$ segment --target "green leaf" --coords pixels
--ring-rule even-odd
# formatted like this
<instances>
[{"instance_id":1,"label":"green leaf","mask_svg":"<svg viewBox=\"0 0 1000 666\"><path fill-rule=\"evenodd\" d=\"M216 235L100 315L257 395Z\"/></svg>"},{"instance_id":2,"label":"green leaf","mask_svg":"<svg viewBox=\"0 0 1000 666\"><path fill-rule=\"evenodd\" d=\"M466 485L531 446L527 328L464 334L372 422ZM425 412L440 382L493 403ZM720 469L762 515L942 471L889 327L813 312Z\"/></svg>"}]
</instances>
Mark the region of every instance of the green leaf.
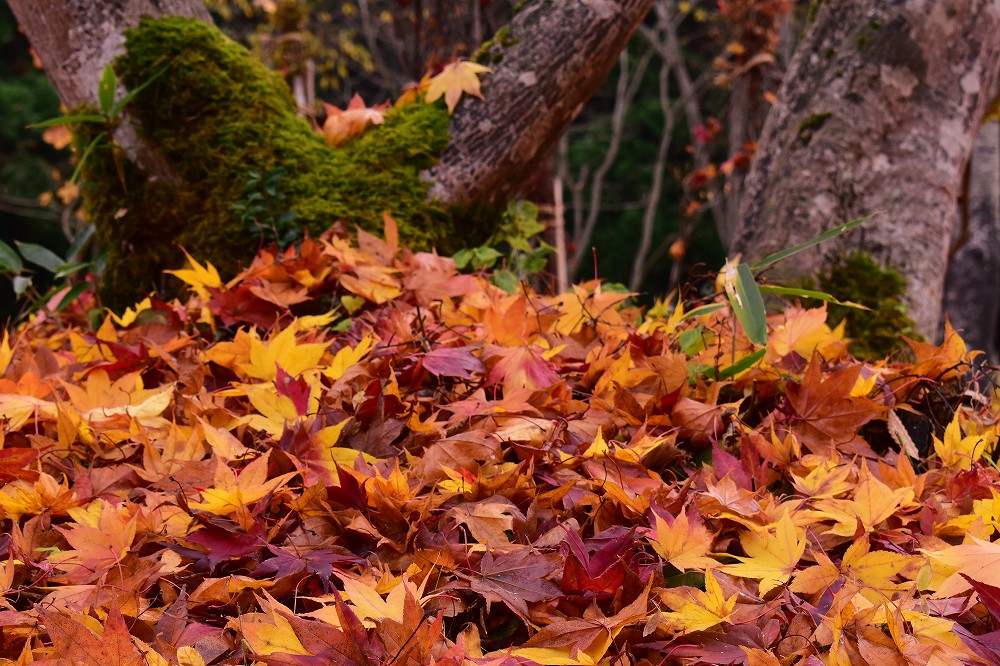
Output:
<instances>
[{"instance_id":1,"label":"green leaf","mask_svg":"<svg viewBox=\"0 0 1000 666\"><path fill-rule=\"evenodd\" d=\"M55 278L64 278L90 266L90 262L77 262L61 265L55 273Z\"/></svg>"},{"instance_id":2,"label":"green leaf","mask_svg":"<svg viewBox=\"0 0 1000 666\"><path fill-rule=\"evenodd\" d=\"M681 322L709 314L722 309L726 306L720 303L712 303L705 305L693 309L683 315L679 321Z\"/></svg>"},{"instance_id":3,"label":"green leaf","mask_svg":"<svg viewBox=\"0 0 1000 666\"><path fill-rule=\"evenodd\" d=\"M760 347L766 345L767 332L766 313L762 297L757 284L749 267L745 264L740 264L735 267L736 272L735 285L727 285L727 294L733 311L749 340ZM728 263L726 270L730 270Z\"/></svg>"},{"instance_id":4,"label":"green leaf","mask_svg":"<svg viewBox=\"0 0 1000 666\"><path fill-rule=\"evenodd\" d=\"M518 277L512 272L506 269L502 269L494 272L491 277L493 284L508 293L513 294L519 292L521 288L521 283Z\"/></svg>"},{"instance_id":5,"label":"green leaf","mask_svg":"<svg viewBox=\"0 0 1000 666\"><path fill-rule=\"evenodd\" d=\"M849 301L841 301L837 299L830 294L818 291L774 285L767 285L758 287L762 293L770 293L787 296L794 296L815 299L843 306L866 310L871 310L866 306Z\"/></svg>"},{"instance_id":6,"label":"green leaf","mask_svg":"<svg viewBox=\"0 0 1000 666\"><path fill-rule=\"evenodd\" d=\"M0 240L0 270L14 274L20 273L23 269L23 263L19 255L6 243Z\"/></svg>"},{"instance_id":7,"label":"green leaf","mask_svg":"<svg viewBox=\"0 0 1000 666\"><path fill-rule=\"evenodd\" d=\"M24 259L55 274L66 262L52 251L38 244L15 241L17 247Z\"/></svg>"},{"instance_id":8,"label":"green leaf","mask_svg":"<svg viewBox=\"0 0 1000 666\"><path fill-rule=\"evenodd\" d=\"M109 114L111 118L116 118L121 112L124 107L129 103L139 94L160 77L168 71L169 67L164 67L155 73L146 81L131 91L116 104L112 108Z\"/></svg>"},{"instance_id":9,"label":"green leaf","mask_svg":"<svg viewBox=\"0 0 1000 666\"><path fill-rule=\"evenodd\" d=\"M38 129L42 129L54 126L88 123L105 123L107 119L103 116L92 114L80 114L74 115L61 116L36 123L28 125L29 128Z\"/></svg>"},{"instance_id":10,"label":"green leaf","mask_svg":"<svg viewBox=\"0 0 1000 666\"><path fill-rule=\"evenodd\" d=\"M852 221L829 230L818 236L804 243L780 251L767 256L757 262L751 266L751 271L757 272L779 261L795 254L801 251L847 232L867 221L872 216L866 216Z\"/></svg>"},{"instance_id":11,"label":"green leaf","mask_svg":"<svg viewBox=\"0 0 1000 666\"><path fill-rule=\"evenodd\" d=\"M737 362L727 367L720 370L716 378L719 381L729 379L750 368L760 361L766 355L766 349L760 349L755 352L741 359Z\"/></svg>"},{"instance_id":12,"label":"green leaf","mask_svg":"<svg viewBox=\"0 0 1000 666\"><path fill-rule=\"evenodd\" d=\"M97 227L92 223L88 223L76 236L66 254L67 261L71 262L78 259L82 251L93 236Z\"/></svg>"},{"instance_id":13,"label":"green leaf","mask_svg":"<svg viewBox=\"0 0 1000 666\"><path fill-rule=\"evenodd\" d=\"M702 326L700 325L682 332L678 337L678 342L682 352L689 357L705 349L704 331Z\"/></svg>"},{"instance_id":14,"label":"green leaf","mask_svg":"<svg viewBox=\"0 0 1000 666\"><path fill-rule=\"evenodd\" d=\"M109 63L104 69L98 85L98 99L101 110L107 115L110 116L114 106L114 99L117 86L117 78L113 68Z\"/></svg>"},{"instance_id":15,"label":"green leaf","mask_svg":"<svg viewBox=\"0 0 1000 666\"><path fill-rule=\"evenodd\" d=\"M79 176L85 163L90 154L100 141L107 137L107 132L100 132L91 142L87 147L81 156L75 169L69 180L70 183L76 183Z\"/></svg>"}]
</instances>

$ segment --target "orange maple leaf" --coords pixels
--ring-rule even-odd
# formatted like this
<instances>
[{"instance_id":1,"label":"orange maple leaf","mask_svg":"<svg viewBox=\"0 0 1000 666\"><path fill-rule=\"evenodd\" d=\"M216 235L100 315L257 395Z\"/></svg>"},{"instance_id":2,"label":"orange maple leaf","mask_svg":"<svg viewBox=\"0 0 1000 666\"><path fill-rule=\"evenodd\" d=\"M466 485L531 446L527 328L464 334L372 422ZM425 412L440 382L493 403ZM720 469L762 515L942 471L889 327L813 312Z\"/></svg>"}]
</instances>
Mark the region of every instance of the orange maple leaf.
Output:
<instances>
[{"instance_id":1,"label":"orange maple leaf","mask_svg":"<svg viewBox=\"0 0 1000 666\"><path fill-rule=\"evenodd\" d=\"M342 110L337 107L324 103L327 116L323 126L322 131L326 145L332 147L340 146L347 141L363 132L369 124L378 125L383 124L388 103L372 107L366 107L360 95L355 94L346 109Z\"/></svg>"}]
</instances>

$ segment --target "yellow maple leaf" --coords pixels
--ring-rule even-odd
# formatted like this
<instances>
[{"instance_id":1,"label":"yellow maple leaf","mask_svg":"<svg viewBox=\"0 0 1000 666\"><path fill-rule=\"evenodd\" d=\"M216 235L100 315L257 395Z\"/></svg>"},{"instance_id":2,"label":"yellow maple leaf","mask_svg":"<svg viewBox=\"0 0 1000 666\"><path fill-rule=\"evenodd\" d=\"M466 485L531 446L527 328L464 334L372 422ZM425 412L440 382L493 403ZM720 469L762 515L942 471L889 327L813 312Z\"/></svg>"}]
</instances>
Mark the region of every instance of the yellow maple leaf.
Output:
<instances>
[{"instance_id":1,"label":"yellow maple leaf","mask_svg":"<svg viewBox=\"0 0 1000 666\"><path fill-rule=\"evenodd\" d=\"M685 632L703 631L729 620L735 608L738 592L726 598L712 570L707 570L705 577L705 592L695 588L685 588L686 594L667 589L661 590L661 597L667 605L676 610L662 614L672 627L678 627Z\"/></svg>"},{"instance_id":2,"label":"yellow maple leaf","mask_svg":"<svg viewBox=\"0 0 1000 666\"><path fill-rule=\"evenodd\" d=\"M310 655L294 631L288 619L277 612L275 607L288 610L264 592L266 598L258 600L265 612L244 613L231 620L228 627L237 630L246 642L253 654L263 656L274 654L301 655Z\"/></svg>"},{"instance_id":3,"label":"yellow maple leaf","mask_svg":"<svg viewBox=\"0 0 1000 666\"><path fill-rule=\"evenodd\" d=\"M296 335L302 327L296 322L281 331L266 343L260 340L255 330L251 332L249 339L248 358L247 362L240 364L239 369L249 378L273 381L277 375L278 365L291 377L296 377L307 370L317 367L327 348L328 343L304 343L298 340Z\"/></svg>"},{"instance_id":4,"label":"yellow maple leaf","mask_svg":"<svg viewBox=\"0 0 1000 666\"><path fill-rule=\"evenodd\" d=\"M779 322L774 327L767 341L766 362L774 364L793 352L805 359L811 358L814 352L818 352L824 359L835 359L841 357L847 350L844 334L844 321L833 330L826 322L827 312L825 302L822 307L809 309L793 306L787 308L778 318Z\"/></svg>"},{"instance_id":5,"label":"yellow maple leaf","mask_svg":"<svg viewBox=\"0 0 1000 666\"><path fill-rule=\"evenodd\" d=\"M213 486L202 491L202 501L189 504L193 508L223 516L247 510L247 505L263 497L295 475L296 472L286 473L270 479L267 478L267 463L270 452L269 450L248 465L238 474L221 460L217 459Z\"/></svg>"},{"instance_id":6,"label":"yellow maple leaf","mask_svg":"<svg viewBox=\"0 0 1000 666\"><path fill-rule=\"evenodd\" d=\"M853 470L853 466L843 463L834 451L835 458L823 460L803 477L792 472L791 482L795 489L805 496L817 499L835 497L849 492L854 486L849 480Z\"/></svg>"},{"instance_id":7,"label":"yellow maple leaf","mask_svg":"<svg viewBox=\"0 0 1000 666\"><path fill-rule=\"evenodd\" d=\"M209 298L207 288L218 288L222 286L221 278L217 270L210 262L206 262L204 266L196 261L185 249L181 248L187 258L190 268L164 271L173 275L192 287L192 291L205 301Z\"/></svg>"},{"instance_id":8,"label":"yellow maple leaf","mask_svg":"<svg viewBox=\"0 0 1000 666\"><path fill-rule=\"evenodd\" d=\"M690 520L686 513L681 512L669 522L656 513L655 534L646 537L657 553L673 566L682 571L693 569L701 571L718 564L715 560L708 556L714 540L713 534L699 521Z\"/></svg>"},{"instance_id":9,"label":"yellow maple leaf","mask_svg":"<svg viewBox=\"0 0 1000 666\"><path fill-rule=\"evenodd\" d=\"M922 550L931 560L932 564L937 565L936 578L944 577L942 581L932 583L931 589L936 589L935 598L947 598L957 596L969 590L971 586L962 575L977 581L1000 588L1000 544L970 537L970 542L933 551Z\"/></svg>"},{"instance_id":10,"label":"yellow maple leaf","mask_svg":"<svg viewBox=\"0 0 1000 666\"><path fill-rule=\"evenodd\" d=\"M857 486L852 499L825 499L816 503L817 511L805 512L810 516L822 519L831 518L837 522L828 532L845 537L854 536L859 521L867 531L871 531L878 525L900 510L914 506L914 495L912 487L892 489L871 474L866 462L862 464Z\"/></svg>"},{"instance_id":11,"label":"yellow maple leaf","mask_svg":"<svg viewBox=\"0 0 1000 666\"><path fill-rule=\"evenodd\" d=\"M763 595L788 581L805 550L806 542L803 530L796 526L786 511L780 520L767 528L740 532L740 542L747 556L738 558L740 563L723 566L720 570L731 575L743 578L759 579L759 593Z\"/></svg>"},{"instance_id":12,"label":"yellow maple leaf","mask_svg":"<svg viewBox=\"0 0 1000 666\"><path fill-rule=\"evenodd\" d=\"M958 410L945 430L943 441L934 436L934 445L935 451L943 464L950 469L965 471L971 469L973 463L993 452L997 442L997 426L985 427L973 420L966 417L962 411Z\"/></svg>"},{"instance_id":13,"label":"yellow maple leaf","mask_svg":"<svg viewBox=\"0 0 1000 666\"><path fill-rule=\"evenodd\" d=\"M369 334L364 337L355 347L346 346L338 351L331 362L327 364L321 373L327 378L335 381L341 377L348 369L361 361L375 346L375 339Z\"/></svg>"},{"instance_id":14,"label":"yellow maple leaf","mask_svg":"<svg viewBox=\"0 0 1000 666\"><path fill-rule=\"evenodd\" d=\"M443 97L451 115L463 92L483 99L480 88L479 74L491 72L489 68L470 61L458 61L446 65L440 73L429 81L426 91L426 102L431 103Z\"/></svg>"},{"instance_id":15,"label":"yellow maple leaf","mask_svg":"<svg viewBox=\"0 0 1000 666\"><path fill-rule=\"evenodd\" d=\"M813 594L826 589L841 576L840 568L822 551L810 549L812 557L817 563L794 573L789 589L796 594Z\"/></svg>"},{"instance_id":16,"label":"yellow maple leaf","mask_svg":"<svg viewBox=\"0 0 1000 666\"><path fill-rule=\"evenodd\" d=\"M3 337L0 341L0 377L2 377L6 372L13 357L13 349L10 343L9 330L4 330Z\"/></svg>"},{"instance_id":17,"label":"yellow maple leaf","mask_svg":"<svg viewBox=\"0 0 1000 666\"><path fill-rule=\"evenodd\" d=\"M376 582L372 577L352 577L345 574L338 574L344 586L343 595L348 605L366 627L373 628L381 621L387 619L403 623L407 597L420 606L430 598L423 595L426 582L416 585L405 573L401 576L385 578ZM334 603L334 597L313 597L312 600L327 603L322 607L305 615L317 619L337 627L341 626L339 614Z\"/></svg>"}]
</instances>

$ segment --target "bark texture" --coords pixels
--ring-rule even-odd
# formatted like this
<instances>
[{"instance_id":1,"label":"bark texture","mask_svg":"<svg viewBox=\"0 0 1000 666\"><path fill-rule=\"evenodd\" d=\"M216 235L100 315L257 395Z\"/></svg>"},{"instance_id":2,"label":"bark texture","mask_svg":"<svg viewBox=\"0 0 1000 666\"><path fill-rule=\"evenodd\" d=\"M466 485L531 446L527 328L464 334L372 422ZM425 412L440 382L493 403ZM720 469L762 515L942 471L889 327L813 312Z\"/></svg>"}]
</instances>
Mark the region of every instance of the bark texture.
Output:
<instances>
[{"instance_id":1,"label":"bark texture","mask_svg":"<svg viewBox=\"0 0 1000 666\"><path fill-rule=\"evenodd\" d=\"M1000 0L839 0L825 3L792 59L776 103L766 122L750 174L731 251L753 258L803 242L838 224L870 214L875 217L849 237L821 245L780 266L778 277L814 273L828 260L850 248L860 248L901 271L909 279L908 298L914 320L924 334L935 335L940 317L947 254L956 218L956 201L975 137L1000 71Z\"/></svg>"},{"instance_id":2,"label":"bark texture","mask_svg":"<svg viewBox=\"0 0 1000 666\"><path fill-rule=\"evenodd\" d=\"M1000 123L992 122L981 128L976 141L972 158L968 191L967 224L960 224L954 239L955 249L947 274L944 299L944 308L956 330L960 330L969 347L987 352L990 362L996 363L998 359L996 341L998 318L1000 311ZM960 220L964 218L965 211L960 211Z\"/></svg>"},{"instance_id":3,"label":"bark texture","mask_svg":"<svg viewBox=\"0 0 1000 666\"><path fill-rule=\"evenodd\" d=\"M482 85L486 103L465 100L457 109L451 121L451 141L439 164L427 174L434 182L430 194L446 203L499 203L511 198L547 157L582 105L601 84L627 42L653 4L653 0L562 0L551 2L535 0L519 11L509 26L510 46L502 46L502 60L492 66L494 72Z\"/></svg>"},{"instance_id":4,"label":"bark texture","mask_svg":"<svg viewBox=\"0 0 1000 666\"><path fill-rule=\"evenodd\" d=\"M104 69L122 50L124 43L124 30L138 24L140 18L175 15L201 19L211 24L211 18L203 3L197 0L9 0L9 5L32 46L63 103L72 108L85 101L97 103L98 84Z\"/></svg>"}]
</instances>

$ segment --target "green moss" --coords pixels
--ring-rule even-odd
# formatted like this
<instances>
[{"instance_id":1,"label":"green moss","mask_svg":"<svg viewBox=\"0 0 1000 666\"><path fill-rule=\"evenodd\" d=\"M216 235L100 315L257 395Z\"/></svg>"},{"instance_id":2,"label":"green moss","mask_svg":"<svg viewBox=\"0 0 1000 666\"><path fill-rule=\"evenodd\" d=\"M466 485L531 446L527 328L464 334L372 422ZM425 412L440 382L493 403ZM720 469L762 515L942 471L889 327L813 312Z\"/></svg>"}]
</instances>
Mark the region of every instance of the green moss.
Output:
<instances>
[{"instance_id":1,"label":"green moss","mask_svg":"<svg viewBox=\"0 0 1000 666\"><path fill-rule=\"evenodd\" d=\"M822 6L828 2L828 0L813 0L808 9L806 19L806 25L808 26L814 22Z\"/></svg>"},{"instance_id":2,"label":"green moss","mask_svg":"<svg viewBox=\"0 0 1000 666\"><path fill-rule=\"evenodd\" d=\"M884 267L864 252L855 252L834 264L829 271L818 278L819 289L828 293L842 301L848 301L866 306L869 310L830 305L828 309L829 321L836 322L846 318L846 333L851 340L850 350L857 358L870 359L883 358L896 351L905 348L905 344L900 336L904 335L913 339L922 339L909 316L903 298L907 282L896 270Z\"/></svg>"},{"instance_id":3,"label":"green moss","mask_svg":"<svg viewBox=\"0 0 1000 666\"><path fill-rule=\"evenodd\" d=\"M824 112L812 115L805 119L799 124L797 138L799 142L804 144L809 142L816 132L823 127L826 122L833 114L829 112Z\"/></svg>"},{"instance_id":4,"label":"green moss","mask_svg":"<svg viewBox=\"0 0 1000 666\"><path fill-rule=\"evenodd\" d=\"M470 56L470 60L485 65L495 65L501 62L506 48L515 44L519 41L511 35L509 26L505 25L498 29L494 36L489 40L480 45L476 51Z\"/></svg>"},{"instance_id":5,"label":"green moss","mask_svg":"<svg viewBox=\"0 0 1000 666\"><path fill-rule=\"evenodd\" d=\"M251 258L260 241L234 210L252 176L282 168L286 174L280 181L281 199L295 215L295 222L315 237L338 220L380 231L384 212L398 220L401 237L415 248L436 247L447 253L489 234L485 223L474 225L426 199L428 184L419 175L438 160L448 141L448 116L442 105L412 104L388 111L384 124L333 150L297 114L285 81L213 27L191 19L171 17L145 21L126 34L126 53L114 65L126 88L133 89L154 79L131 103L128 112L170 173L168 178L150 179L109 144L96 151L85 170L87 208L109 252L109 272L104 282L104 296L112 307L126 304L152 285L162 270L183 264L182 245L196 258L212 261L224 274L231 275Z\"/></svg>"}]
</instances>

